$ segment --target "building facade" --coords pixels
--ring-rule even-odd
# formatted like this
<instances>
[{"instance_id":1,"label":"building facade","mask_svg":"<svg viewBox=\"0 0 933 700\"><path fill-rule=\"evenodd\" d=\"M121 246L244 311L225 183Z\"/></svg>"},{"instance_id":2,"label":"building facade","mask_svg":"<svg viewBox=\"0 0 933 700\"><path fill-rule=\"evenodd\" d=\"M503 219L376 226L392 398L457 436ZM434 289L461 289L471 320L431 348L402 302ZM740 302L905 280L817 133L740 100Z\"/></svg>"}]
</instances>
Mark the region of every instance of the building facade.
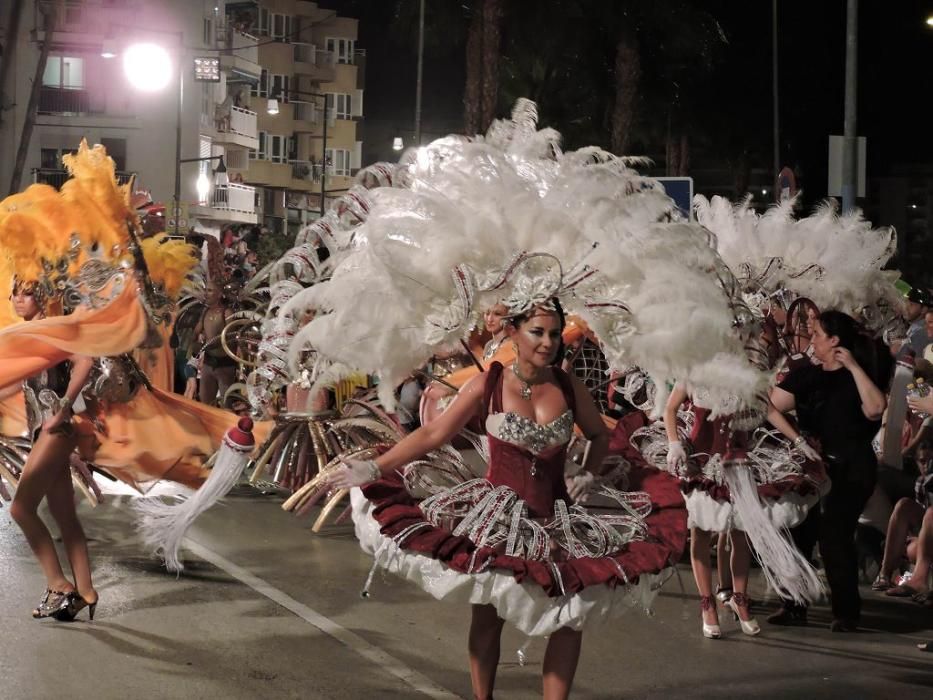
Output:
<instances>
[{"instance_id":1,"label":"building facade","mask_svg":"<svg viewBox=\"0 0 933 700\"><path fill-rule=\"evenodd\" d=\"M263 224L280 232L318 216L322 178L326 200L341 193L361 163L357 124L362 117L362 53L356 50L356 20L342 18L311 3L294 0L231 1L215 0L65 0L25 0L16 33L8 33L9 13L5 7L0 20L0 36L13 36L12 45L3 47L3 60L11 62L0 95L0 196L8 192L24 125L30 117L29 104L34 77L41 81L33 126L17 190L34 181L60 185L66 178L60 156L75 149L82 138L106 145L123 182L136 175L135 188L166 204L167 228L218 233L228 224ZM129 80L123 65L130 47L141 42L159 45L169 54L171 77L164 86ZM41 47L48 41L46 68L38 75ZM268 114L268 100L277 97L279 114ZM324 100L328 113L326 153L324 147ZM62 7L51 29L48 17L55 7ZM197 78L195 62L209 67ZM180 205L172 207L177 186ZM310 92L322 97L304 97L298 92Z\"/></svg>"}]
</instances>

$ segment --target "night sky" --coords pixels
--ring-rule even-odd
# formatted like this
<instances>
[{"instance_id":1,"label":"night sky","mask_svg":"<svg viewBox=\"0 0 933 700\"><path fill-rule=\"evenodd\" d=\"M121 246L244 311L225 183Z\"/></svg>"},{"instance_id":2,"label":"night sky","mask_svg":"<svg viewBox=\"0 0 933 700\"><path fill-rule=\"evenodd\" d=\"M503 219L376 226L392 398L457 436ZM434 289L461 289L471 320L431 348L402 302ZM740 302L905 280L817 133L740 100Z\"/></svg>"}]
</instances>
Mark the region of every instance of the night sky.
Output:
<instances>
[{"instance_id":1,"label":"night sky","mask_svg":"<svg viewBox=\"0 0 933 700\"><path fill-rule=\"evenodd\" d=\"M930 71L933 66L933 30L924 21L933 11L933 0L861 0L859 29L858 134L868 137L869 177L886 174L902 163L931 164L933 154L927 95L931 89ZM796 165L809 202L823 198L826 188L827 135L842 134L846 6L845 0L781 0L779 4L781 132L781 151L785 164ZM766 0L711 0L698 4L716 17L726 38L713 71L699 85L701 98L695 102L696 123L707 129L741 133L748 146L753 167L770 169L772 160L771 117L771 3ZM323 0L319 4L360 20L359 48L367 49L366 119L411 123L414 105L417 0ZM426 130L431 123L461 124L465 71L462 41L469 18L459 0L428 0L429 7L444 2L443 17L426 41L423 116ZM510 13L504 28L503 51L534 51L538 47L518 48L509 37L520 32L515 23L526 21L539 5L525 0L507 0ZM717 156L711 144L706 154L699 139L692 158L696 162ZM637 151L663 155L663 143L636 143ZM658 30L640 38L642 42L664 42L666 32ZM568 147L580 147L563 123L546 123L566 133ZM645 123L665 118L663 114L640 114ZM509 105L500 90L500 114L506 115ZM605 80L606 102L611 102L611 75ZM551 102L560 104L563 95L550 94L545 93ZM563 112L559 119L571 120L570 112ZM663 8L666 0L652 0Z\"/></svg>"}]
</instances>

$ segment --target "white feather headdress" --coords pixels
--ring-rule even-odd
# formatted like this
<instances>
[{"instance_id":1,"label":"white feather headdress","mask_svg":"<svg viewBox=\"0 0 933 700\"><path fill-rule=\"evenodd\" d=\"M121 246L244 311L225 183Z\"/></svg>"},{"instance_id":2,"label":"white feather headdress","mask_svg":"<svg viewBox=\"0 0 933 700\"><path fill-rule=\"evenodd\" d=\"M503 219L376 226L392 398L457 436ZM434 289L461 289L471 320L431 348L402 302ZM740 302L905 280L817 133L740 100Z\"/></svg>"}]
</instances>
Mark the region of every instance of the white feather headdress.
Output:
<instances>
[{"instance_id":1,"label":"white feather headdress","mask_svg":"<svg viewBox=\"0 0 933 700\"><path fill-rule=\"evenodd\" d=\"M514 310L557 297L568 313L581 317L595 333L612 368L639 365L660 380L676 378L702 389L714 412L731 411L755 401L767 387L769 376L750 365L744 354L744 337L752 332L753 319L744 306L736 283L702 227L675 219L675 206L657 182L630 169L631 162L593 147L563 154L555 130L537 131L534 103L520 100L510 121L495 122L485 138L448 137L404 153L391 186L366 191L367 216L351 234L350 247L328 280L301 293L299 302L314 309L316 318L297 334L289 352L294 366L301 351L310 345L317 353L316 377L326 383L352 372L374 373L380 378L382 400L392 406L392 389L439 350L457 345L469 332L469 319L478 310L506 300Z\"/></svg>"},{"instance_id":2,"label":"white feather headdress","mask_svg":"<svg viewBox=\"0 0 933 700\"><path fill-rule=\"evenodd\" d=\"M840 217L831 203L825 203L809 216L794 218L795 200L789 200L760 215L751 208L749 198L734 205L724 198L716 196L709 200L699 194L694 200L698 221L715 235L718 253L739 278L746 291L771 294L784 288L796 296L809 298L821 309L838 309L860 318L873 330L881 330L891 316L896 315L902 301L894 284L900 273L882 269L896 250L896 235L891 227L873 228L858 211Z\"/></svg>"}]
</instances>

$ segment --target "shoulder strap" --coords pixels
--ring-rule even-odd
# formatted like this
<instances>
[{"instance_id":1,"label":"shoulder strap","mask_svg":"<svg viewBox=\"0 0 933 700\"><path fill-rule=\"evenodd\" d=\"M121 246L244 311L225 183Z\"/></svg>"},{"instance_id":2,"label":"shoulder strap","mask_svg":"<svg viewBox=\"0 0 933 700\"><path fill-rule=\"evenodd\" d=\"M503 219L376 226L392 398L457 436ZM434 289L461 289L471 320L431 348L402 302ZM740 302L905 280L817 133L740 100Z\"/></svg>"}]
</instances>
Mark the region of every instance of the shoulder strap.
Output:
<instances>
[{"instance_id":1,"label":"shoulder strap","mask_svg":"<svg viewBox=\"0 0 933 700\"><path fill-rule=\"evenodd\" d=\"M568 407L573 413L576 413L574 388L569 374L559 367L555 367L554 370L555 377L564 395L565 401Z\"/></svg>"},{"instance_id":2,"label":"shoulder strap","mask_svg":"<svg viewBox=\"0 0 933 700\"><path fill-rule=\"evenodd\" d=\"M502 395L503 365L498 362L493 362L488 368L486 372L486 380L484 388L483 413L483 419L484 423L490 412L494 413L498 413L502 411Z\"/></svg>"}]
</instances>

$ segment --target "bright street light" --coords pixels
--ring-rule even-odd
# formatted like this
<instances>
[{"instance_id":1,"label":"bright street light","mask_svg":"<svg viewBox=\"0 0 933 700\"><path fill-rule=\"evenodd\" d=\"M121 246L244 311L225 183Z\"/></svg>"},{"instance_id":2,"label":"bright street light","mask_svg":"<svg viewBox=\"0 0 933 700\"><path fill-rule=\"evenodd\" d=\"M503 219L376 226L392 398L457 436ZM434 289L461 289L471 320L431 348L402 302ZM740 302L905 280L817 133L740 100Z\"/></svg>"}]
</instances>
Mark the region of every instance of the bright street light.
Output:
<instances>
[{"instance_id":1,"label":"bright street light","mask_svg":"<svg viewBox=\"0 0 933 700\"><path fill-rule=\"evenodd\" d=\"M401 151L404 147L403 137L394 137L392 147L396 151Z\"/></svg>"},{"instance_id":2,"label":"bright street light","mask_svg":"<svg viewBox=\"0 0 933 700\"><path fill-rule=\"evenodd\" d=\"M210 181L208 178L206 173L202 171L197 179L196 186L198 197L200 203L206 203L210 187Z\"/></svg>"},{"instance_id":3,"label":"bright street light","mask_svg":"<svg viewBox=\"0 0 933 700\"><path fill-rule=\"evenodd\" d=\"M926 22L927 26L933 27L933 14L926 19Z\"/></svg>"},{"instance_id":4,"label":"bright street light","mask_svg":"<svg viewBox=\"0 0 933 700\"><path fill-rule=\"evenodd\" d=\"M279 112L279 105L278 100L273 98L274 99L268 99L267 104L267 113L271 115L277 115Z\"/></svg>"},{"instance_id":5,"label":"bright street light","mask_svg":"<svg viewBox=\"0 0 933 700\"><path fill-rule=\"evenodd\" d=\"M152 92L164 89L169 83L173 77L172 61L166 49L155 44L147 43L142 43L129 46L123 55L123 66L125 75L129 81L136 89L146 92Z\"/></svg>"}]
</instances>

